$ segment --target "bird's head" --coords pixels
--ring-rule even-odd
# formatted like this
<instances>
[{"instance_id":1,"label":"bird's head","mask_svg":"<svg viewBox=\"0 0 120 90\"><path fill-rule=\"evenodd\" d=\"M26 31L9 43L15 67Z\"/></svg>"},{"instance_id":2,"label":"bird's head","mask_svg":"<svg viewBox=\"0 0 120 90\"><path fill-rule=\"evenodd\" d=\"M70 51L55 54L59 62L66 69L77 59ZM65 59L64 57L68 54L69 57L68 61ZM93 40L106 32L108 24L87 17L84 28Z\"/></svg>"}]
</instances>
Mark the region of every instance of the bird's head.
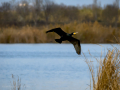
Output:
<instances>
[{"instance_id":1,"label":"bird's head","mask_svg":"<svg viewBox=\"0 0 120 90\"><path fill-rule=\"evenodd\" d=\"M79 33L77 32L73 32L73 35Z\"/></svg>"},{"instance_id":2,"label":"bird's head","mask_svg":"<svg viewBox=\"0 0 120 90\"><path fill-rule=\"evenodd\" d=\"M79 32L73 32L70 34L67 35L70 36L77 34Z\"/></svg>"}]
</instances>

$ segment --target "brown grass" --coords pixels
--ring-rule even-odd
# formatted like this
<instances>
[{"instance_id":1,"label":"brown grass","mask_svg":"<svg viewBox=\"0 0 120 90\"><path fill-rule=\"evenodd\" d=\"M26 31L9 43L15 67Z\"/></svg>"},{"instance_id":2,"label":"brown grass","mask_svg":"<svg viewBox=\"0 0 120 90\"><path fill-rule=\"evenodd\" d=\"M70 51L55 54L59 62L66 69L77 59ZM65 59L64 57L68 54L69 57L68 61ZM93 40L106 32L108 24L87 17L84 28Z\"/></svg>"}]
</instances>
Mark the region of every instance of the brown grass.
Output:
<instances>
[{"instance_id":1,"label":"brown grass","mask_svg":"<svg viewBox=\"0 0 120 90\"><path fill-rule=\"evenodd\" d=\"M19 28L5 28L3 29L5 30L1 31L0 36L0 43L41 43L46 42L46 35L44 30L40 30L37 28L31 27L25 26L27 27Z\"/></svg>"},{"instance_id":2,"label":"brown grass","mask_svg":"<svg viewBox=\"0 0 120 90\"><path fill-rule=\"evenodd\" d=\"M103 59L105 60L100 60L99 64L98 73L97 71L97 76L95 76L95 71L93 65L90 61L86 59L86 63L87 63L92 76L92 78L93 86L91 86L90 87L91 90L91 87L93 87L93 90L120 90L120 52L119 50L115 50L115 49L111 51L108 51L108 52L105 58ZM97 81L96 79L97 77Z\"/></svg>"},{"instance_id":3,"label":"brown grass","mask_svg":"<svg viewBox=\"0 0 120 90\"><path fill-rule=\"evenodd\" d=\"M21 85L21 78L20 80L19 76L17 80L13 74L12 73L12 77L13 81L11 83L12 85L10 90L25 90L22 88L26 88L25 84L23 85Z\"/></svg>"},{"instance_id":4,"label":"brown grass","mask_svg":"<svg viewBox=\"0 0 120 90\"><path fill-rule=\"evenodd\" d=\"M53 29L51 28L61 27L65 32L70 33L74 32L78 32L78 34L73 36L75 37L80 40L81 40L82 43L120 43L119 38L120 40L120 35L119 28L114 28L110 26L109 27L103 26L97 22L91 23L82 23L75 22L71 23L62 25L50 25L46 26L36 27L27 26L19 28L15 27L1 28L0 31L0 43L42 43L55 42L54 40L55 38L59 38L59 36L57 34L51 33L46 34L45 32L48 30Z\"/></svg>"},{"instance_id":5,"label":"brown grass","mask_svg":"<svg viewBox=\"0 0 120 90\"><path fill-rule=\"evenodd\" d=\"M96 86L96 90L102 90L100 89L105 90L120 90L120 82L119 84L120 78L120 52L119 51L111 50L113 51L108 51L108 54L107 54L99 68L98 74L98 78Z\"/></svg>"}]
</instances>

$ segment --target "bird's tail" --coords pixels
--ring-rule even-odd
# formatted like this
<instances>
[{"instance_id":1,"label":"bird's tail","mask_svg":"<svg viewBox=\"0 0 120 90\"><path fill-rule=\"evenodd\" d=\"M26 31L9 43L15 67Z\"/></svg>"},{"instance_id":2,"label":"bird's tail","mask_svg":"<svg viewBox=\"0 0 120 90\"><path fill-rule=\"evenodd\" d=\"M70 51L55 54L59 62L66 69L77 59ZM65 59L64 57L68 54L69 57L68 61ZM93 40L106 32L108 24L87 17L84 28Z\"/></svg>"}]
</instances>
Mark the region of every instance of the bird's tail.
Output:
<instances>
[{"instance_id":1,"label":"bird's tail","mask_svg":"<svg viewBox=\"0 0 120 90\"><path fill-rule=\"evenodd\" d=\"M56 42L61 43L62 43L62 40L60 39L55 39Z\"/></svg>"}]
</instances>

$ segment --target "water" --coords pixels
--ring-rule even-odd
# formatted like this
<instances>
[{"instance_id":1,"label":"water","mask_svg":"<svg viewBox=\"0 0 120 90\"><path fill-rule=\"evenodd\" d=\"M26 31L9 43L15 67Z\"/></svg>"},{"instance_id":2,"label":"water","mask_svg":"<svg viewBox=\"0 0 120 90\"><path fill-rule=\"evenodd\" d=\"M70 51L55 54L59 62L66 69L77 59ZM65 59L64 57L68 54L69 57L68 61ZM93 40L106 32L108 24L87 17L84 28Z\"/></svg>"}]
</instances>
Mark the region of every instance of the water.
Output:
<instances>
[{"instance_id":1,"label":"water","mask_svg":"<svg viewBox=\"0 0 120 90\"><path fill-rule=\"evenodd\" d=\"M27 90L86 90L84 89L89 90L90 79L91 77L87 64L85 62L85 58L83 54L84 53L86 57L86 58L91 59L94 63L96 66L95 58L92 57L100 58L102 52L102 57L103 59L107 52L107 49L111 49L114 47L109 44L102 44L102 46L94 44L83 44L81 45L82 49L82 55L77 55L74 48L71 44L0 44L0 90L11 90L11 88L13 88L13 81L12 74L17 82L18 76L21 80L21 85L22 89ZM115 45L113 45L117 47L119 46ZM90 51L91 55L89 53ZM93 57L90 56L92 55Z\"/></svg>"}]
</instances>

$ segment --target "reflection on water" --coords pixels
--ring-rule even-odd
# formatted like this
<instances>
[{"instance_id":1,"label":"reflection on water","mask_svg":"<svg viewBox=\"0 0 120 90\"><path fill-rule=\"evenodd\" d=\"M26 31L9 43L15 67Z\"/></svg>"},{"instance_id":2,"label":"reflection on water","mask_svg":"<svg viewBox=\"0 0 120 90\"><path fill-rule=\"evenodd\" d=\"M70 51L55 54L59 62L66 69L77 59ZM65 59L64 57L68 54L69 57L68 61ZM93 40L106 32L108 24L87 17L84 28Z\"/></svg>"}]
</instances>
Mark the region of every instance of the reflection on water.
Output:
<instances>
[{"instance_id":1,"label":"reflection on water","mask_svg":"<svg viewBox=\"0 0 120 90\"><path fill-rule=\"evenodd\" d=\"M75 51L73 46L70 44L0 44L0 90L11 90L12 74L21 78L21 83L26 85L26 89L24 90L85 90L88 86L89 88L90 77L91 77L87 66L84 60L86 60L85 59L82 53L82 55L77 55ZM105 44L101 46L94 44L82 44L81 47L82 47L82 51L88 59L95 61L95 59L90 56L89 52L90 50L91 55L97 58L100 58L102 52L103 55L102 56L104 57L107 51L107 49L109 49L113 48L111 45L107 44ZM118 47L119 46L115 45L113 46L117 46Z\"/></svg>"}]
</instances>

